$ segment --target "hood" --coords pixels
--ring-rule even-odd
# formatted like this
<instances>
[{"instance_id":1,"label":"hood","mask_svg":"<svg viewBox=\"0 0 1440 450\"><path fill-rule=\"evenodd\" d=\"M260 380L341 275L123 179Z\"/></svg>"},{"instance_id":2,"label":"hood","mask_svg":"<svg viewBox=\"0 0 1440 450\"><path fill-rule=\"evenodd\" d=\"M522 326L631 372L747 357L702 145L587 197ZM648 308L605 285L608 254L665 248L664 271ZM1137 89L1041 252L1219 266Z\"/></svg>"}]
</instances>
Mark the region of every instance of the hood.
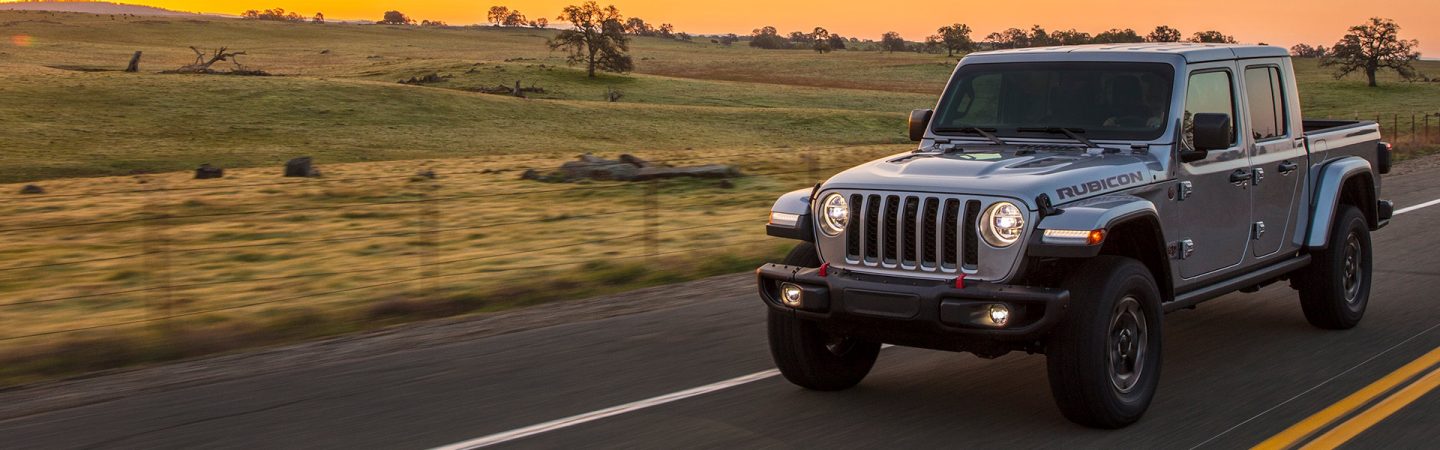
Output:
<instances>
[{"instance_id":1,"label":"hood","mask_svg":"<svg viewBox=\"0 0 1440 450\"><path fill-rule=\"evenodd\" d=\"M1157 181L1165 177L1161 164L1148 153L1132 153L1128 150L1108 153L1078 149L1039 150L1026 148L997 149L946 153L904 153L869 162L837 174L825 183L824 188L963 194L1008 197L1019 200L1033 210L1037 196L1045 194L1057 205L1127 189Z\"/></svg>"}]
</instances>

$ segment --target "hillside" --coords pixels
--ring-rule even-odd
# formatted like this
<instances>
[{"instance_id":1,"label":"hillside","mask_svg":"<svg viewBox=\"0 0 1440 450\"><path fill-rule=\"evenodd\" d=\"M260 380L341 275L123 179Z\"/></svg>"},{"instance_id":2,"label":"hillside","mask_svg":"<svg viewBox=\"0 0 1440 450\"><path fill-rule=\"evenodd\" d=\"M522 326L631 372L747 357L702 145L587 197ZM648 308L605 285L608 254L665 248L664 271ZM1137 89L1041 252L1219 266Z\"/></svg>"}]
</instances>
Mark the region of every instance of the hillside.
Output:
<instances>
[{"instance_id":1,"label":"hillside","mask_svg":"<svg viewBox=\"0 0 1440 450\"><path fill-rule=\"evenodd\" d=\"M908 110L932 106L956 59L915 53L771 51L711 43L638 38L631 45L637 73L589 78L544 45L552 30L256 22L212 17L173 19L48 12L43 21L32 13L0 11L0 33L13 37L0 51L0 116L18 118L0 130L0 182L180 170L204 163L233 167L267 166L301 154L337 162L469 157L500 154L572 155L584 151L693 151L904 143L903 124ZM1401 83L1388 76L1380 89L1369 89L1355 79L1336 81L1312 61L1298 61L1306 112L1311 117L1364 117L1435 112L1440 83ZM183 76L158 73L194 61L190 46L246 51L240 63L277 75L270 77ZM525 99L474 92L517 83L542 90ZM134 51L144 51L140 74L119 73ZM437 80L419 85L401 85L398 81L434 74ZM1421 62L1422 71L1440 74L1440 62ZM612 89L623 94L616 104L603 100Z\"/></svg>"},{"instance_id":2,"label":"hillside","mask_svg":"<svg viewBox=\"0 0 1440 450\"><path fill-rule=\"evenodd\" d=\"M146 6L107 2L91 1L24 0L15 2L0 3L0 10L70 12L96 14L128 14L142 16L190 16L196 14Z\"/></svg>"}]
</instances>

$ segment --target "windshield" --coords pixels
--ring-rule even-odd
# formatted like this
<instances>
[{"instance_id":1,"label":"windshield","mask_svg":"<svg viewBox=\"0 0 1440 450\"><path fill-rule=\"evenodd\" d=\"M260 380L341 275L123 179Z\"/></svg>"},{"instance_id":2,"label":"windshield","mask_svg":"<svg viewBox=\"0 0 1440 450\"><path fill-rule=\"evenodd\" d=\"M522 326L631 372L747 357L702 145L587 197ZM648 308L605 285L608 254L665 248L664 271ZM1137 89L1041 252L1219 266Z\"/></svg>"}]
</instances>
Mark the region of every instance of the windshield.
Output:
<instances>
[{"instance_id":1,"label":"windshield","mask_svg":"<svg viewBox=\"0 0 1440 450\"><path fill-rule=\"evenodd\" d=\"M1158 63L1065 63L1029 63L973 64L961 67L955 75L941 103L932 126L937 134L975 135L975 128L1010 137L1054 137L1055 128L1070 129L1089 139L1122 140L1152 140L1161 136L1167 124L1174 70L1170 65Z\"/></svg>"}]
</instances>

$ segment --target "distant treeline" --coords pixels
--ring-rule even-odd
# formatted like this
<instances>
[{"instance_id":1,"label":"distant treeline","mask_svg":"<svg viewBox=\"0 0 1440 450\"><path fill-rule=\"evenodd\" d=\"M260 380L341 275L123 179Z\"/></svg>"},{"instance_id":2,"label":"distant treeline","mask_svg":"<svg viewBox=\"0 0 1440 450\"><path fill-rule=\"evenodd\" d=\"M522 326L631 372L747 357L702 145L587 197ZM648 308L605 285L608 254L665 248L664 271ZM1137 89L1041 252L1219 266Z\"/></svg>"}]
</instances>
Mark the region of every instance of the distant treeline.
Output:
<instances>
[{"instance_id":1,"label":"distant treeline","mask_svg":"<svg viewBox=\"0 0 1440 450\"><path fill-rule=\"evenodd\" d=\"M967 24L958 23L939 28L936 33L918 41L907 40L897 32L885 32L878 41L853 37L846 38L818 26L811 32L794 31L783 35L773 26L757 27L747 38L751 47L766 49L807 49L823 52L846 49L864 51L903 51L952 54L984 50L1006 49L1068 45L1160 42L1174 42L1235 43L1234 38L1221 32L1210 30L1193 33L1187 40L1178 29L1163 25L1144 35L1132 29L1112 29L1096 34L1071 29L1051 31L1037 25L1027 29L1013 28L989 34L982 40L977 40L971 36L972 30ZM718 37L721 42L729 38L728 44L740 39L732 35Z\"/></svg>"},{"instance_id":2,"label":"distant treeline","mask_svg":"<svg viewBox=\"0 0 1440 450\"><path fill-rule=\"evenodd\" d=\"M272 21L295 22L302 22L325 23L325 17L323 13L317 12L313 16L307 17L293 11L287 11L283 8L272 8L274 9L256 10L248 10L241 14L242 19Z\"/></svg>"}]
</instances>

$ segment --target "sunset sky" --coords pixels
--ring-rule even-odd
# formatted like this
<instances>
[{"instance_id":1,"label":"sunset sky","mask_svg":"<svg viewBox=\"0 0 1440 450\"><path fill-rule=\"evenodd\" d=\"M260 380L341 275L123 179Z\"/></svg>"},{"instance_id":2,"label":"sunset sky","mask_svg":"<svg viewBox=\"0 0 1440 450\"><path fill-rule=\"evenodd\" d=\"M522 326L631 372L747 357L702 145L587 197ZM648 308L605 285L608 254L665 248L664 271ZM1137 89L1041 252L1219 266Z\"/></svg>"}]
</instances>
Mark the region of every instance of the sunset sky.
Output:
<instances>
[{"instance_id":1,"label":"sunset sky","mask_svg":"<svg viewBox=\"0 0 1440 450\"><path fill-rule=\"evenodd\" d=\"M1429 57L1440 56L1440 0L1386 0L1375 2L1357 2L1353 0L1215 0L1194 2L1099 0L959 1L922 0L848 1L719 0L715 1L617 0L613 2L627 16L639 16L651 22L669 22L681 31L700 34L733 32L743 34L762 25L774 25L784 32L822 26L841 35L875 39L885 31L897 31L910 40L919 40L944 24L959 22L970 24L979 40L992 31L1038 24L1052 30L1074 28L1093 33L1114 27L1133 28L1143 34L1158 24L1169 24L1187 34L1204 29L1218 29L1246 43L1263 42L1288 46L1298 42L1333 44L1346 28L1373 16L1393 18L1402 26L1402 36L1420 40L1422 50L1431 50ZM398 9L415 19L442 20L455 25L484 22L487 8L499 4L523 11L532 18L544 16L553 20L563 6L581 1L577 0L114 0L186 11L237 14L247 9L281 7L310 15L318 10L335 19L378 19L385 10Z\"/></svg>"}]
</instances>

